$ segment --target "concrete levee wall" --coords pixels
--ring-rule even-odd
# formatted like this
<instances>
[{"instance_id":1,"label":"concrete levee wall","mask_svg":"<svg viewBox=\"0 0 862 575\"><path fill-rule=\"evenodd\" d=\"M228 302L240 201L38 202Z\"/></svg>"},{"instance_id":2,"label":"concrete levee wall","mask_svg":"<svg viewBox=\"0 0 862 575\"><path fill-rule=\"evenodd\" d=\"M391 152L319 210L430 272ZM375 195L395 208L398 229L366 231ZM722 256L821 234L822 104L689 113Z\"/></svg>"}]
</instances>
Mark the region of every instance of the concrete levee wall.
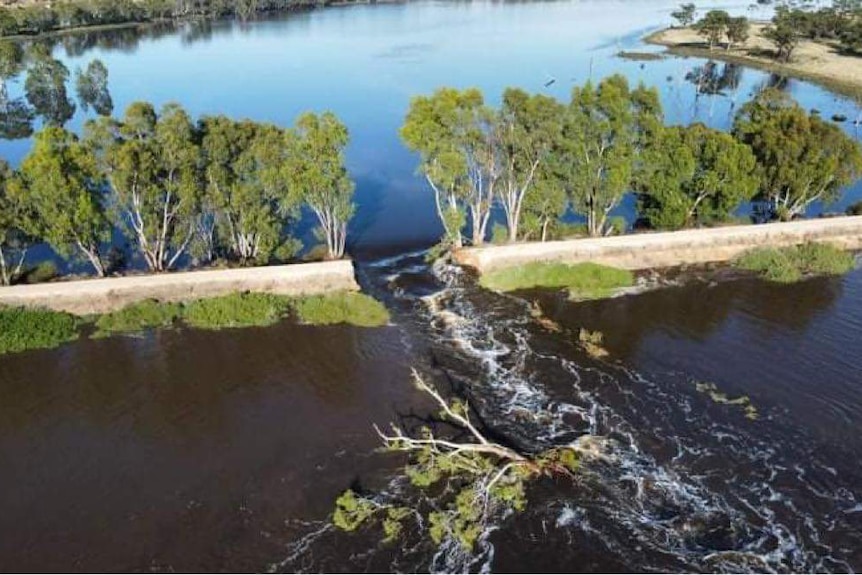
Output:
<instances>
[{"instance_id":1,"label":"concrete levee wall","mask_svg":"<svg viewBox=\"0 0 862 575\"><path fill-rule=\"evenodd\" d=\"M0 304L15 306L42 307L81 315L110 312L144 299L157 299L161 301L183 301L247 291L289 295L313 295L339 291L354 291L360 289L355 280L352 262L348 260L326 262L217 270L211 270L54 282L41 284L0 287Z\"/></svg>"},{"instance_id":2,"label":"concrete levee wall","mask_svg":"<svg viewBox=\"0 0 862 575\"><path fill-rule=\"evenodd\" d=\"M569 263L592 262L632 270L727 261L752 248L768 246L788 246L811 242L829 243L848 250L862 249L862 215L778 223L686 230L674 232L642 233L600 238L588 238L572 240L466 248L458 251L456 258L459 263L474 268L482 273L532 262L558 262Z\"/></svg>"}]
</instances>

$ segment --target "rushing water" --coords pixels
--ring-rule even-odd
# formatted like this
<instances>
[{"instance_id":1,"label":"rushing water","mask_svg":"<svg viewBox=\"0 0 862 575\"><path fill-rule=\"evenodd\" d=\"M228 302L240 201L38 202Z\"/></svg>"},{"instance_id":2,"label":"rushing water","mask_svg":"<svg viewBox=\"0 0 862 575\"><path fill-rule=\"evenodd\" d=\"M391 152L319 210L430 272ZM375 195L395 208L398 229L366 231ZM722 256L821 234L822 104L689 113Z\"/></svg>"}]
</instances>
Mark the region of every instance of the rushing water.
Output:
<instances>
[{"instance_id":1,"label":"rushing water","mask_svg":"<svg viewBox=\"0 0 862 575\"><path fill-rule=\"evenodd\" d=\"M411 95L443 85L480 85L493 99L509 84L566 97L572 83L618 71L660 87L670 122L699 120L726 127L732 110L769 76L743 69L737 87L697 99L685 75L704 61L679 58L641 64L614 57L619 50L637 48L641 33L666 21L672 1L621 2L439 3L355 7L311 12L243 27L222 23L142 38L113 35L88 37L55 50L73 66L97 55L108 63L118 108L135 99L179 100L195 113L224 112L287 124L301 109L334 109L351 128L350 168L358 183L359 216L353 230L359 281L393 312L393 325L380 329L299 326L287 322L268 328L217 332L165 331L132 338L81 341L53 350L0 357L0 566L4 570L221 570L770 571L856 571L862 568L862 440L857 432L862 416L862 273L782 287L744 279L714 283L710 279L601 302L574 304L543 290L506 296L485 292L461 269L426 265L422 250L438 234L427 192L413 173L416 161L399 145L396 132ZM433 407L408 384L411 366L470 400L494 435L526 450L543 449L592 433L602 458L588 461L576 481L542 480L529 491L529 510L503 519L484 535L475 556L448 545L436 548L410 531L403 545L382 545L378 532L338 533L325 522L337 494L349 487L395 495L398 461L379 453L372 425L424 417ZM791 82L787 88L806 106L855 118L856 106L808 84ZM594 360L576 344L579 327L604 332L610 357ZM706 381L733 398L748 395L759 416L750 421L739 406L716 403L696 385ZM0 151L15 161L27 142L9 142ZM537 308L561 328L535 318Z\"/></svg>"}]
</instances>

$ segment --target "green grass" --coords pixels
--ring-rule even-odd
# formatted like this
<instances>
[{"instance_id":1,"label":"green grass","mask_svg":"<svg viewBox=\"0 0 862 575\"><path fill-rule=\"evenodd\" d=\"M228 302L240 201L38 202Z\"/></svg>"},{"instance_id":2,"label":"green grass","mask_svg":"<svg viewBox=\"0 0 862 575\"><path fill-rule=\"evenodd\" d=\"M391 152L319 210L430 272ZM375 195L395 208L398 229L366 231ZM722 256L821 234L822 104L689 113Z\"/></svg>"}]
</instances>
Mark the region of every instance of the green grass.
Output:
<instances>
[{"instance_id":1,"label":"green grass","mask_svg":"<svg viewBox=\"0 0 862 575\"><path fill-rule=\"evenodd\" d=\"M42 309L30 309L6 307L0 306L0 354L19 352L31 349L53 348L70 341L77 339L79 335L77 318L69 314Z\"/></svg>"},{"instance_id":2,"label":"green grass","mask_svg":"<svg viewBox=\"0 0 862 575\"><path fill-rule=\"evenodd\" d=\"M756 273L766 280L779 283L793 283L811 276L833 276L842 275L854 269L855 261L853 255L829 244L808 243L802 245L783 248L755 248L744 253L733 262L736 267Z\"/></svg>"},{"instance_id":3,"label":"green grass","mask_svg":"<svg viewBox=\"0 0 862 575\"><path fill-rule=\"evenodd\" d=\"M288 313L290 306L290 301L288 297L271 294L259 293L237 293L229 295L192 301L183 306L182 318L189 326L200 329L218 330L222 329L261 326L268 326L278 322Z\"/></svg>"},{"instance_id":4,"label":"green grass","mask_svg":"<svg viewBox=\"0 0 862 575\"><path fill-rule=\"evenodd\" d=\"M145 300L128 306L120 310L99 316L95 323L96 331L92 337L107 337L115 334L136 333L149 329L171 327L180 317L182 313L182 306L177 303L160 302L153 300Z\"/></svg>"},{"instance_id":5,"label":"green grass","mask_svg":"<svg viewBox=\"0 0 862 575\"><path fill-rule=\"evenodd\" d=\"M299 298L293 302L293 307L299 318L304 323L318 325L326 325L344 323L364 327L377 327L385 325L389 322L389 314L386 308L379 302L371 297L361 293L347 292L341 292L328 295Z\"/></svg>"},{"instance_id":6,"label":"green grass","mask_svg":"<svg viewBox=\"0 0 862 575\"><path fill-rule=\"evenodd\" d=\"M592 263L569 264L536 262L491 272L483 275L479 281L482 286L489 289L505 292L538 287L551 288L568 288L571 298L578 300L600 299L611 296L616 290L634 285L634 274L629 271Z\"/></svg>"}]
</instances>

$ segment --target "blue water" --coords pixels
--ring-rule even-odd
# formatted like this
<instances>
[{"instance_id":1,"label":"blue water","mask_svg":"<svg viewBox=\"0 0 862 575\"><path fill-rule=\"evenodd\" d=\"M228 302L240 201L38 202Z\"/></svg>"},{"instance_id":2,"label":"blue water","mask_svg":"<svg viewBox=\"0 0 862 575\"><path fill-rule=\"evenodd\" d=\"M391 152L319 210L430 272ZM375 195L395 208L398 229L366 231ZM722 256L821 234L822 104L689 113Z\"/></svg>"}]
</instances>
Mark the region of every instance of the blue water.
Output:
<instances>
[{"instance_id":1,"label":"blue water","mask_svg":"<svg viewBox=\"0 0 862 575\"><path fill-rule=\"evenodd\" d=\"M416 158L399 142L398 131L412 96L428 93L441 86L479 87L493 104L508 85L568 99L572 86L617 72L660 89L668 123L701 121L724 129L729 125L733 112L769 75L755 70L743 70L737 89L695 99L696 87L684 78L693 67L705 64L702 59L676 58L640 63L617 58L619 50L657 50L640 42L645 33L670 23L669 14L678 3L670 0L595 0L516 3L419 1L406 4L351 6L310 11L247 24L220 21L209 26L187 24L170 33L122 47L94 47L72 55L60 45L53 52L72 70L98 57L108 65L116 114L137 99L161 104L177 100L195 115L221 113L289 126L303 110L333 110L348 126L352 138L348 153L349 169L357 184L358 211L350 229L349 249L355 255L370 251L400 252L415 246L432 244L440 234L429 190L415 174ZM819 108L827 119L838 112L853 120L861 110L852 102L813 85L791 80L787 89L805 108ZM17 164L29 148L29 141L0 142L0 155ZM769 14L750 9L746 3L721 1L714 4L733 13L763 18ZM856 185L839 204L825 208L836 211L862 196L862 189ZM634 201L626 201L617 212L632 218ZM70 125L79 129L85 117L80 111ZM116 31L99 37L106 43ZM852 120L844 127L855 135ZM20 82L10 90L20 92Z\"/></svg>"}]
</instances>

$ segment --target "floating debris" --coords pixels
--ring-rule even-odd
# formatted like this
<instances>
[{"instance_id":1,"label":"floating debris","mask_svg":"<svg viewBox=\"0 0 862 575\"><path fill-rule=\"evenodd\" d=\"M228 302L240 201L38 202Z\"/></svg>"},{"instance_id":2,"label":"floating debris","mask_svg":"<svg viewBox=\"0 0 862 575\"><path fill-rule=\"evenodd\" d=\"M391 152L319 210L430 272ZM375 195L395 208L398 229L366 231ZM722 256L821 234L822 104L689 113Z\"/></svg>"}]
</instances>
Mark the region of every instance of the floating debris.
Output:
<instances>
[{"instance_id":1,"label":"floating debris","mask_svg":"<svg viewBox=\"0 0 862 575\"><path fill-rule=\"evenodd\" d=\"M602 358L607 357L610 353L603 347L604 335L601 331L590 331L584 328L580 328L578 336L579 341L584 350L593 358Z\"/></svg>"},{"instance_id":2,"label":"floating debris","mask_svg":"<svg viewBox=\"0 0 862 575\"><path fill-rule=\"evenodd\" d=\"M707 382L694 381L694 384L698 392L705 394L714 402L722 405L739 406L743 409L746 418L753 421L758 419L759 415L757 409L753 404L747 395L734 398L730 398L727 394L721 392L716 384Z\"/></svg>"}]
</instances>

